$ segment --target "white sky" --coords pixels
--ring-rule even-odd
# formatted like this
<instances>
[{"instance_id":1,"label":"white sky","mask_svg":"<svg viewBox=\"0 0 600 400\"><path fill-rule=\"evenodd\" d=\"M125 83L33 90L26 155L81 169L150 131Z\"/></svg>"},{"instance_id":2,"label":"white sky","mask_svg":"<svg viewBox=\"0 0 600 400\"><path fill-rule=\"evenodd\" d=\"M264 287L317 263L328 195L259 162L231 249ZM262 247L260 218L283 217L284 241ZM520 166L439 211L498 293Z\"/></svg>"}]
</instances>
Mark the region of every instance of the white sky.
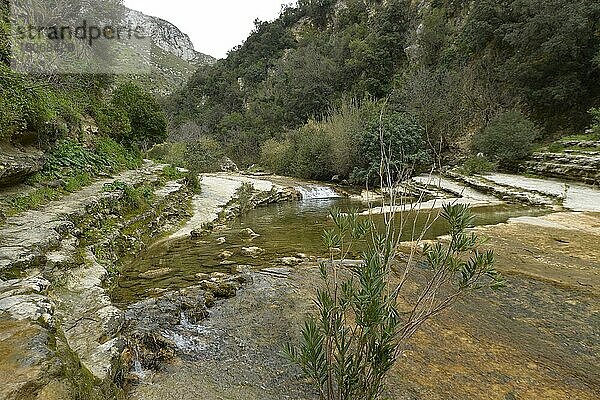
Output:
<instances>
[{"instance_id":1,"label":"white sky","mask_svg":"<svg viewBox=\"0 0 600 400\"><path fill-rule=\"evenodd\" d=\"M128 7L142 12L146 14L164 19L174 24L183 32L189 35L197 51L219 58L224 58L228 51L245 40L253 28L253 21L257 18L263 21L270 21L277 17L281 9L281 4L290 3L290 0L153 0L124 0L124 4Z\"/></svg>"}]
</instances>

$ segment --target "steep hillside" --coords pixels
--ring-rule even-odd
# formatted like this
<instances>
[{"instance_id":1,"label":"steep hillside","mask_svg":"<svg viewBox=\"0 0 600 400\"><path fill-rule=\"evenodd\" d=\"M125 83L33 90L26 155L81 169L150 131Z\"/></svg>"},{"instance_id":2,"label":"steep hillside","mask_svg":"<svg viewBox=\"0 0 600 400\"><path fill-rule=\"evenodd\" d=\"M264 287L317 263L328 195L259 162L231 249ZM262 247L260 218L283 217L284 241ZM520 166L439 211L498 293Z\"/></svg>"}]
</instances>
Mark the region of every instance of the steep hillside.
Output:
<instances>
[{"instance_id":1,"label":"steep hillside","mask_svg":"<svg viewBox=\"0 0 600 400\"><path fill-rule=\"evenodd\" d=\"M402 113L415 123L422 139L436 156L469 152L471 139L510 111L542 128L536 141L582 131L592 122L587 110L600 104L600 0L588 0L459 0L300 0L296 6L284 8L279 18L271 22L258 22L249 38L224 60L198 70L187 86L172 99L171 115L181 126L177 138L195 138L199 133L210 136L225 145L233 158L243 164L264 163L260 153L270 153L273 165L302 148L302 137L315 134L310 127L299 133L293 133L310 120L328 120L345 107L362 109L365 103L385 101L386 114ZM311 177L341 172L337 167L326 168L324 172L306 174L302 165L289 165L286 172ZM324 154L332 154L331 141L326 134L321 142ZM361 119L359 131L365 132L369 121ZM282 152L287 147L294 149L288 154ZM270 167L281 172L287 168ZM303 164L298 160L287 163Z\"/></svg>"},{"instance_id":2,"label":"steep hillside","mask_svg":"<svg viewBox=\"0 0 600 400\"><path fill-rule=\"evenodd\" d=\"M104 161L126 156L135 159L140 158L138 148L143 149L165 139L167 129L165 116L157 100L184 85L198 66L212 64L214 59L195 50L189 38L171 23L122 7L122 0L108 0L100 4L100 8L126 10L117 14L132 26L143 26L148 36L152 38L151 60L152 70L149 75L64 74L29 75L17 73L11 69L9 2L0 2L0 114L0 187L12 186L26 180L37 189L48 184L55 185L50 189L73 189L68 180L78 178L77 186L88 184L90 179L109 170ZM48 190L43 196L39 195L29 203L45 202L55 195L56 190ZM122 169L132 165L122 160L112 164ZM31 187L22 187L14 193L26 192ZM122 46L125 55L135 50ZM74 169L70 161L80 158ZM13 205L0 204L0 208L9 208ZM140 57L140 54L128 54L132 57Z\"/></svg>"},{"instance_id":3,"label":"steep hillside","mask_svg":"<svg viewBox=\"0 0 600 400\"><path fill-rule=\"evenodd\" d=\"M189 37L173 24L160 18L149 16L135 10L128 9L125 13L125 19L134 26L142 26L147 35L151 37L153 45L151 50L152 54L151 64L153 72L149 75L135 77L136 81L142 84L148 89L159 96L167 96L184 85L199 66L210 65L216 61L213 57L196 51Z\"/></svg>"}]
</instances>

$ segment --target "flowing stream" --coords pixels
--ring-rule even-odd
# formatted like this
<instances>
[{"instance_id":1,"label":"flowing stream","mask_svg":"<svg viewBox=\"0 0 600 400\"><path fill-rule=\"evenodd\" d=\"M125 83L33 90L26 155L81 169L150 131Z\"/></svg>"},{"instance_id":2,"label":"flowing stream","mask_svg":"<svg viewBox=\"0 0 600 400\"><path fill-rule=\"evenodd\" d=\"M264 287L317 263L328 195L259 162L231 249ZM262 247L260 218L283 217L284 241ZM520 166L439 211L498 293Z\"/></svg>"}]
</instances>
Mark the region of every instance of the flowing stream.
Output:
<instances>
[{"instance_id":1,"label":"flowing stream","mask_svg":"<svg viewBox=\"0 0 600 400\"><path fill-rule=\"evenodd\" d=\"M215 272L230 273L232 266L245 265L254 270L280 266L279 260L284 257L294 257L299 254L316 257L327 256L322 241L323 230L332 228L332 222L328 215L333 207L345 212L366 210L366 205L360 201L341 197L328 187L304 186L298 189L306 197L300 202L276 204L252 210L246 215L231 222L225 227L219 227L202 239L194 240L184 237L160 243L128 264L111 296L117 304L126 305L173 290L197 284L199 280L198 275ZM491 225L505 222L512 217L541 215L547 212L543 209L504 204L491 206L477 207L473 209L476 225ZM415 233L420 233L424 225L437 217L439 211L421 211L417 217ZM444 221L438 218L425 235L425 239L432 239L447 233ZM244 253L244 249L249 247L259 247L260 253L250 256ZM403 231L403 240L413 239L412 222L409 230ZM252 238L247 237L248 227L259 236ZM376 223L383 223L383 216L374 216ZM352 255L360 258L360 248ZM406 218L414 218L414 214L406 214Z\"/></svg>"},{"instance_id":2,"label":"flowing stream","mask_svg":"<svg viewBox=\"0 0 600 400\"><path fill-rule=\"evenodd\" d=\"M221 302L209 311L209 318L196 324L182 311L177 324L160 333L178 347L178 360L163 366L159 372L146 371L134 362L134 373L140 380L130 393L131 400L177 399L312 399L311 392L280 353L284 345L299 332L300 325L310 307L318 273L304 265L291 269L284 266L283 257L293 257L315 260L327 256L322 241L323 230L333 227L329 214L332 208L362 212L369 208L362 201L341 197L329 187L305 183L295 188L304 196L302 201L276 204L256 209L224 226L219 226L202 238L177 237L158 243L126 266L112 295L116 304L123 307L179 289L197 285L212 272L229 273L243 265L253 271L254 283L233 298ZM539 387L555 388L554 375L569 373L574 375L567 387L580 395L600 378L589 365L595 354L592 345L598 321L591 298L546 282L517 274L510 276L508 289L498 292L476 294L424 329L427 333L414 341L414 351L408 351L393 379L390 398L402 398L412 386L420 394L427 387L446 381L441 372L420 375L424 365L432 366L432 371L447 371L469 396L483 388L495 387L499 378L508 383L530 379ZM506 233L497 244L503 267L533 268L551 252L555 262L562 262L561 246L570 241L576 242L582 233L576 230L559 231L535 227L530 231L514 224L499 225L513 218L527 219L552 213L548 208L493 203L472 208L475 226L504 229ZM404 212L403 216L418 235L429 221L435 220L423 238L433 239L447 233L446 223L438 217L440 210L423 210L418 213ZM522 386L508 386L502 393L518 393ZM414 282L423 284L423 271L415 273ZM411 241L414 232L405 231L401 239ZM375 224L383 225L383 215L373 215ZM559 398L545 392L538 396L524 398ZM537 242L529 248L520 248L528 239ZM351 258L360 258L360 245ZM429 340L433 336L439 343L433 346ZM547 371L537 363L552 365ZM468 378L460 378L469 367ZM478 398L491 398L483 392ZM259 251L249 253L249 247Z\"/></svg>"}]
</instances>

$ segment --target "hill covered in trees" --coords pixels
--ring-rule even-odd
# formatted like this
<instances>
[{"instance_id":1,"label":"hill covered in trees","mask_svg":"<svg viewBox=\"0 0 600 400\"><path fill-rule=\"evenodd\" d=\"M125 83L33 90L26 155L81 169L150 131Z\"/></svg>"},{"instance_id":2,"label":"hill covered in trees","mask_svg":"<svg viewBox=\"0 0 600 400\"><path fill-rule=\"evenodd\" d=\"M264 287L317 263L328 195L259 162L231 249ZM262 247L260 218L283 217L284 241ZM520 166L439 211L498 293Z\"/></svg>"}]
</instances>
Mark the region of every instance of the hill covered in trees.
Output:
<instances>
[{"instance_id":1,"label":"hill covered in trees","mask_svg":"<svg viewBox=\"0 0 600 400\"><path fill-rule=\"evenodd\" d=\"M257 22L253 33L225 59L198 69L185 88L170 99L169 106L175 140L201 140L213 149L218 142L225 153L243 165L258 163L274 171L311 178L328 179L334 174L360 181L370 174L377 163L378 148L372 147L381 126L380 115L396 151L398 166L425 164L452 154L474 151L471 143L477 135L504 134L507 144L519 131L505 133L502 123L529 131L526 149L532 140L543 141L563 135L581 132L592 123L590 109L600 104L600 2L596 0L421 0L299 0L297 5L283 8L279 18L271 22Z\"/></svg>"},{"instance_id":2,"label":"hill covered in trees","mask_svg":"<svg viewBox=\"0 0 600 400\"><path fill-rule=\"evenodd\" d=\"M21 73L10 65L14 55L12 47L10 5L9 0L1 0L0 5L0 120L0 188L17 184L24 181L35 189L35 200L25 202L14 209L24 208L53 199L62 191L74 191L90 183L92 179L100 175L138 166L142 157L141 151L163 141L167 138L167 118L159 100L183 85L199 66L214 62L214 58L195 51L189 38L171 23L124 8L121 0L98 2L65 1L53 3L33 2L30 7L39 7L40 14L62 21L71 15L56 5L60 5L77 17L87 16L90 7L112 13L109 20L143 27L152 41L147 55L150 68L137 74L113 74L108 68L97 73L60 73L49 68L38 73ZM130 56L136 66L143 55L135 52L126 41L118 55ZM0 201L0 221L5 203Z\"/></svg>"}]
</instances>

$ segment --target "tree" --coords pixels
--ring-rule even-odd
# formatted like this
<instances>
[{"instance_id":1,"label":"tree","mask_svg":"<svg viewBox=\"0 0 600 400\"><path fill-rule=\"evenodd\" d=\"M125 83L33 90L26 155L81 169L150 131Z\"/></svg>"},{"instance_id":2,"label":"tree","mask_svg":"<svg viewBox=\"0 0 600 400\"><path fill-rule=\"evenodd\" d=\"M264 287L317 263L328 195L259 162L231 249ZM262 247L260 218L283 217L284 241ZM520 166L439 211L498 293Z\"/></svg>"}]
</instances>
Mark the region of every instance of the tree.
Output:
<instances>
[{"instance_id":1,"label":"tree","mask_svg":"<svg viewBox=\"0 0 600 400\"><path fill-rule=\"evenodd\" d=\"M388 160L386 167L390 169L393 179L403 176L409 171L413 171L430 161L429 153L423 139L423 131L410 114L394 113L388 116L380 117L372 120L360 142L360 151L361 157L357 167L353 173L353 180L363 183L376 181L381 176L382 146L384 146Z\"/></svg>"},{"instance_id":2,"label":"tree","mask_svg":"<svg viewBox=\"0 0 600 400\"><path fill-rule=\"evenodd\" d=\"M514 169L518 166L518 162L522 160L529 155L532 148L534 140L539 136L539 131L537 127L522 114L517 111L510 111L501 115L497 118L479 134L474 137L472 145L475 152L481 152L499 163L500 166L507 169Z\"/></svg>"},{"instance_id":3,"label":"tree","mask_svg":"<svg viewBox=\"0 0 600 400\"><path fill-rule=\"evenodd\" d=\"M593 60L600 46L600 38L597 34L597 22L600 18L600 2L596 0L484 0L475 2L460 35L461 52L468 54L471 59L477 58L501 61L496 66L494 75L496 80L517 88L531 110L534 118L551 130L563 127L582 129L587 117L584 112L600 97L600 88L595 84L600 78L600 70L594 66Z\"/></svg>"},{"instance_id":4,"label":"tree","mask_svg":"<svg viewBox=\"0 0 600 400\"><path fill-rule=\"evenodd\" d=\"M123 111L129 120L131 131L124 130L121 133L127 136L117 136L116 139L127 145L138 145L146 149L157 143L163 142L167 136L167 122L165 114L154 97L139 86L133 83L127 83L118 87L113 94L111 102L112 106Z\"/></svg>"},{"instance_id":5,"label":"tree","mask_svg":"<svg viewBox=\"0 0 600 400\"><path fill-rule=\"evenodd\" d=\"M271 120L277 124L271 128L276 131L285 127L294 128L303 124L311 117L320 115L326 111L335 94L335 65L325 56L319 53L318 49L312 46L292 50L278 62L271 74L261 87L260 91L250 104L250 111L258 115L264 114L268 116L268 109L278 112Z\"/></svg>"}]
</instances>

